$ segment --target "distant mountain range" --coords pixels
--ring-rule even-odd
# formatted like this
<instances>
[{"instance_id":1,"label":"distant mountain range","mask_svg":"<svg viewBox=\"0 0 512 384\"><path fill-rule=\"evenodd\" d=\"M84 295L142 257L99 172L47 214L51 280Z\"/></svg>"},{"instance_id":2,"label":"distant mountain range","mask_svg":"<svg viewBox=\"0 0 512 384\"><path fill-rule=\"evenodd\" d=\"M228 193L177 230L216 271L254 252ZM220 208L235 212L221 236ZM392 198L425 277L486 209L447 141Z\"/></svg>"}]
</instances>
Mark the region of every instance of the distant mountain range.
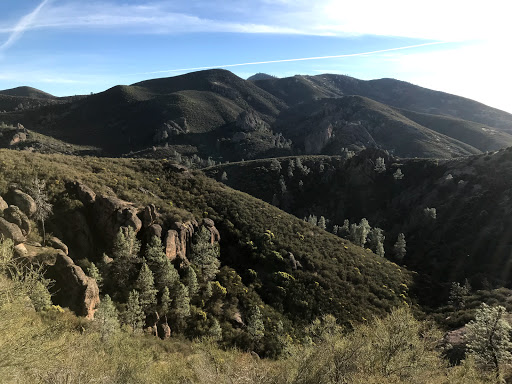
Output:
<instances>
[{"instance_id":1,"label":"distant mountain range","mask_svg":"<svg viewBox=\"0 0 512 384\"><path fill-rule=\"evenodd\" d=\"M165 148L161 156L172 151L225 161L303 154L340 154L344 149L356 151L366 148L380 148L400 157L447 158L475 154L512 145L512 115L466 98L431 90L393 79L365 81L340 75L297 76L282 79L259 73L245 81L227 70L207 70L174 77L143 81L129 86L117 86L98 94L76 97L58 98L33 88L21 87L0 92L0 120L10 125L20 123L29 130L72 145L94 147L103 155L114 156L142 153L149 148Z\"/></svg>"}]
</instances>

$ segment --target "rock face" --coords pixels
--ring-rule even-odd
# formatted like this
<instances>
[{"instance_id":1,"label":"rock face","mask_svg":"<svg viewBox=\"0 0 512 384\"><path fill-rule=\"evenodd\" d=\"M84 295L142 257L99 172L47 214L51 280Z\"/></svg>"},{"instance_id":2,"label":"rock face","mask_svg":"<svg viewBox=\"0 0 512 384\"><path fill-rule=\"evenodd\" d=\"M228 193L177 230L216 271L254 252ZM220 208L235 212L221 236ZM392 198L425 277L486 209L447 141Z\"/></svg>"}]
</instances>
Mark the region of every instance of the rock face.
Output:
<instances>
[{"instance_id":1,"label":"rock face","mask_svg":"<svg viewBox=\"0 0 512 384\"><path fill-rule=\"evenodd\" d=\"M16 206L12 205L5 209L3 213L5 219L10 222L17 225L21 230L24 236L26 236L30 233L31 229L31 225L27 215L23 212Z\"/></svg>"},{"instance_id":2,"label":"rock face","mask_svg":"<svg viewBox=\"0 0 512 384\"><path fill-rule=\"evenodd\" d=\"M0 212L1 212L7 208L8 208L8 205L2 197L0 195Z\"/></svg>"},{"instance_id":3,"label":"rock face","mask_svg":"<svg viewBox=\"0 0 512 384\"><path fill-rule=\"evenodd\" d=\"M11 223L0 216L0 237L2 237L13 240L15 244L19 244L25 242L25 237L22 232L20 228L15 224Z\"/></svg>"},{"instance_id":4,"label":"rock face","mask_svg":"<svg viewBox=\"0 0 512 384\"><path fill-rule=\"evenodd\" d=\"M180 259L182 263L188 263L187 254L193 234L194 234L198 227L198 223L195 221L179 222L174 222L171 226L172 229L167 232L164 242L166 255L171 260L178 258Z\"/></svg>"},{"instance_id":5,"label":"rock face","mask_svg":"<svg viewBox=\"0 0 512 384\"><path fill-rule=\"evenodd\" d=\"M73 239L68 245L71 247L73 256L78 259L83 258L89 258L93 255L95 248L95 243L94 238L86 218L84 214L79 211L75 211L72 215L69 221L69 225L65 228L64 235L65 233L64 239Z\"/></svg>"},{"instance_id":6,"label":"rock face","mask_svg":"<svg viewBox=\"0 0 512 384\"><path fill-rule=\"evenodd\" d=\"M75 182L70 185L74 188L74 189L77 194L79 199L85 206L90 205L94 203L96 198L96 195L93 190L84 184L79 182Z\"/></svg>"},{"instance_id":7,"label":"rock face","mask_svg":"<svg viewBox=\"0 0 512 384\"><path fill-rule=\"evenodd\" d=\"M54 303L72 309L78 316L84 316L90 319L94 317L95 308L100 301L99 296L99 290L95 280L87 276L80 267L74 264L73 260L62 252L58 252L56 259L55 264L47 269L46 277L56 281L52 289Z\"/></svg>"},{"instance_id":8,"label":"rock face","mask_svg":"<svg viewBox=\"0 0 512 384\"><path fill-rule=\"evenodd\" d=\"M142 223L137 214L137 209L130 203L111 196L96 196L93 208L95 222L97 231L103 238L108 245L111 245L113 240L121 227L132 227L138 233L142 227Z\"/></svg>"},{"instance_id":9,"label":"rock face","mask_svg":"<svg viewBox=\"0 0 512 384\"><path fill-rule=\"evenodd\" d=\"M37 207L35 202L31 196L25 193L18 189L12 189L8 195L9 199L8 200L11 204L18 207L29 217L33 216L37 210Z\"/></svg>"},{"instance_id":10,"label":"rock face","mask_svg":"<svg viewBox=\"0 0 512 384\"><path fill-rule=\"evenodd\" d=\"M213 220L208 218L204 218L203 221L203 225L210 231L211 235L211 242L212 246L215 242L220 242L220 234L216 227L215 228L215 224Z\"/></svg>"},{"instance_id":11,"label":"rock face","mask_svg":"<svg viewBox=\"0 0 512 384\"><path fill-rule=\"evenodd\" d=\"M160 215L159 214L156 209L156 208L153 204L149 204L151 205L146 206L143 211L142 214L142 223L144 228L147 228L155 223L158 219Z\"/></svg>"},{"instance_id":12,"label":"rock face","mask_svg":"<svg viewBox=\"0 0 512 384\"><path fill-rule=\"evenodd\" d=\"M51 237L51 238L47 240L47 244L52 247L54 248L63 251L67 256L69 253L68 248L61 240L56 237Z\"/></svg>"}]
</instances>

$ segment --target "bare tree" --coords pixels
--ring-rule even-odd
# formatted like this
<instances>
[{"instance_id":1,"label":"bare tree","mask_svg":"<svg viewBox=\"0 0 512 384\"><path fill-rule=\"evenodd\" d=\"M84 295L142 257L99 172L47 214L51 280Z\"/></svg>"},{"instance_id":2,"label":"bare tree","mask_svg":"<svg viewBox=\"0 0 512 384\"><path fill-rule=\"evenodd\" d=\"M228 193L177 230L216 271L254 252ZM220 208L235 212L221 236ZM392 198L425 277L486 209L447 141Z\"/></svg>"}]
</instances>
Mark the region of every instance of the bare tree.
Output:
<instances>
[{"instance_id":1,"label":"bare tree","mask_svg":"<svg viewBox=\"0 0 512 384\"><path fill-rule=\"evenodd\" d=\"M41 222L43 234L43 245L45 245L46 241L45 220L49 217L53 210L53 205L49 202L49 198L46 191L46 181L42 180L39 180L37 175L28 189L29 193L34 200L36 204L37 209L34 215L35 219Z\"/></svg>"}]
</instances>

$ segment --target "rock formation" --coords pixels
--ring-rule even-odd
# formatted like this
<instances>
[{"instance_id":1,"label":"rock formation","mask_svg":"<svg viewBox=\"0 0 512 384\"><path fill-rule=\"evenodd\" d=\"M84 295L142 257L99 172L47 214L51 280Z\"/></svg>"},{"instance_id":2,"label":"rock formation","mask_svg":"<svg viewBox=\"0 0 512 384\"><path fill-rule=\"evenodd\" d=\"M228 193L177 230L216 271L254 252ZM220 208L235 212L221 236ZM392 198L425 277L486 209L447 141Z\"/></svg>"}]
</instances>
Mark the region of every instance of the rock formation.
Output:
<instances>
[{"instance_id":1,"label":"rock formation","mask_svg":"<svg viewBox=\"0 0 512 384\"><path fill-rule=\"evenodd\" d=\"M3 216L6 220L12 223L17 225L21 230L24 236L26 236L30 233L31 229L31 225L27 215L23 212L16 206L11 205L6 209L4 209Z\"/></svg>"},{"instance_id":2,"label":"rock formation","mask_svg":"<svg viewBox=\"0 0 512 384\"><path fill-rule=\"evenodd\" d=\"M18 207L29 217L33 216L37 209L36 203L32 197L18 189L13 188L9 192L6 197L7 201L12 205L14 205Z\"/></svg>"},{"instance_id":3,"label":"rock formation","mask_svg":"<svg viewBox=\"0 0 512 384\"><path fill-rule=\"evenodd\" d=\"M25 242L25 237L22 232L20 228L15 224L11 223L4 218L0 217L0 237L2 237L13 240L15 244L19 244Z\"/></svg>"}]
</instances>

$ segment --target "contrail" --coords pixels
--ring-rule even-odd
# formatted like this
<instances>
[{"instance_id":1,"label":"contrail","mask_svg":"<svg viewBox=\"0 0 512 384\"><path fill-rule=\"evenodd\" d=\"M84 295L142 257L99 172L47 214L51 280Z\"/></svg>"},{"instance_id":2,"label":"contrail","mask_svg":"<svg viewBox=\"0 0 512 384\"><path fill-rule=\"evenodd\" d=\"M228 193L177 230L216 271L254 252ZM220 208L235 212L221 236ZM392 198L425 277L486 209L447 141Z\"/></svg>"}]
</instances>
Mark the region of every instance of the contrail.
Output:
<instances>
[{"instance_id":1,"label":"contrail","mask_svg":"<svg viewBox=\"0 0 512 384\"><path fill-rule=\"evenodd\" d=\"M34 21L41 10L46 4L53 0L43 0L32 12L22 17L18 23L14 26L13 31L8 38L4 43L0 45L0 52L6 49L16 42L30 26Z\"/></svg>"},{"instance_id":2,"label":"contrail","mask_svg":"<svg viewBox=\"0 0 512 384\"><path fill-rule=\"evenodd\" d=\"M219 68L224 68L242 66L265 64L275 63L290 62L314 60L320 60L325 59L349 57L370 55L375 54L393 51L410 49L420 47L432 45L446 44L450 42L429 42L431 43L426 43L408 46L380 50L358 53L327 56L314 57L300 58L276 60L269 61L253 62L213 66L189 68L174 69L140 73L134 74L135 75L143 75L165 73L174 72L189 71L210 69Z\"/></svg>"}]
</instances>

